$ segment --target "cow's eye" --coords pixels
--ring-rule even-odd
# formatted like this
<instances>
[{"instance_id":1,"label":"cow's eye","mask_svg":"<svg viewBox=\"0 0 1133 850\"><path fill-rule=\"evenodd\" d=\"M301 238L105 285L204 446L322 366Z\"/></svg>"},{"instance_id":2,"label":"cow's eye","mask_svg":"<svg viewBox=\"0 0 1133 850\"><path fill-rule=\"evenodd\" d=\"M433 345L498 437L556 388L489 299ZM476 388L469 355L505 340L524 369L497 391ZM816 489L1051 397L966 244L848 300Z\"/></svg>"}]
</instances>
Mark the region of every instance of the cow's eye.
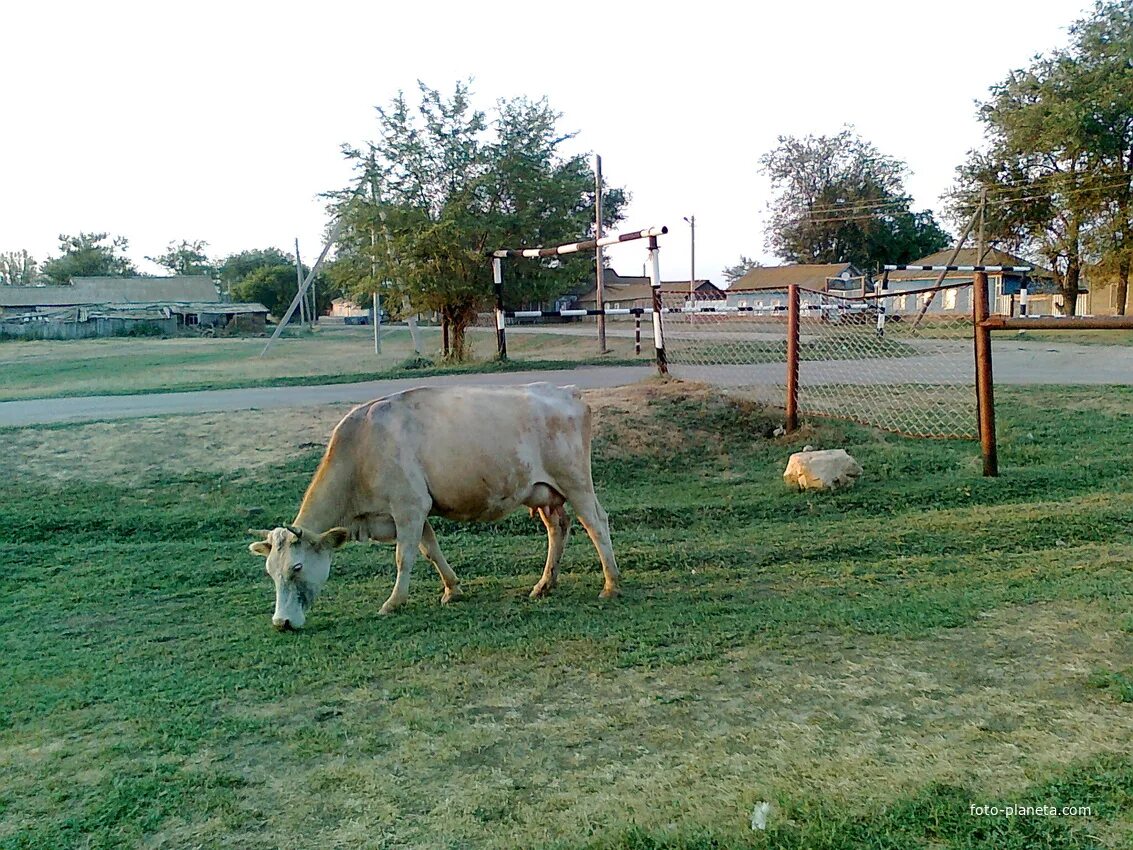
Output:
<instances>
[{"instance_id":1,"label":"cow's eye","mask_svg":"<svg viewBox=\"0 0 1133 850\"><path fill-rule=\"evenodd\" d=\"M301 571L303 567L303 563L297 563L292 568L293 573L297 574Z\"/></svg>"}]
</instances>

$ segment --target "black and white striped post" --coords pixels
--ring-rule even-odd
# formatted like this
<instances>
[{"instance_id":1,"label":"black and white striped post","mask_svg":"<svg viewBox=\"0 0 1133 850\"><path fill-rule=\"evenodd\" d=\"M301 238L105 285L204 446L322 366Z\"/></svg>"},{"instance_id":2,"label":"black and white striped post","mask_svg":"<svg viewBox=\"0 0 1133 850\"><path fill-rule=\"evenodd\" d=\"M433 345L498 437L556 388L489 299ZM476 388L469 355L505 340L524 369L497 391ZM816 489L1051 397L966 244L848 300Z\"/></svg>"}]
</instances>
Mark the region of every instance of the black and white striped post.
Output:
<instances>
[{"instance_id":1,"label":"black and white striped post","mask_svg":"<svg viewBox=\"0 0 1133 850\"><path fill-rule=\"evenodd\" d=\"M651 282L652 302L652 315L654 334L656 364L660 375L667 376L668 372L664 343L662 316L661 283L659 267L659 250L656 236L649 236L649 246L648 250L650 262L649 266Z\"/></svg>"},{"instance_id":2,"label":"black and white striped post","mask_svg":"<svg viewBox=\"0 0 1133 850\"><path fill-rule=\"evenodd\" d=\"M501 362L507 360L503 295L502 264L501 258L493 257L493 271L496 306L495 314L497 338L498 358Z\"/></svg>"},{"instance_id":3,"label":"black and white striped post","mask_svg":"<svg viewBox=\"0 0 1133 850\"><path fill-rule=\"evenodd\" d=\"M640 355L641 351L641 317L638 313L635 317L635 354Z\"/></svg>"},{"instance_id":4,"label":"black and white striped post","mask_svg":"<svg viewBox=\"0 0 1133 850\"><path fill-rule=\"evenodd\" d=\"M508 258L527 258L531 259L560 256L646 238L650 240L650 254L656 257L656 237L669 233L667 226L663 226L595 239L564 244L547 248L499 249L492 252L494 278L497 306L496 313L498 354L501 360L506 359L505 319L509 314L503 310L502 260ZM610 310L599 304L600 310L554 311L526 311L509 313L512 317L613 315L618 314L629 314L635 311L627 309ZM655 338L661 339L659 308L659 274L655 277L654 306ZM663 368L659 359L659 368L665 375L668 368ZM663 358L663 345L660 349Z\"/></svg>"},{"instance_id":5,"label":"black and white striped post","mask_svg":"<svg viewBox=\"0 0 1133 850\"><path fill-rule=\"evenodd\" d=\"M1026 277L1024 277L1021 282L1019 297L1019 317L1027 317L1028 297L1028 281Z\"/></svg>"},{"instance_id":6,"label":"black and white striped post","mask_svg":"<svg viewBox=\"0 0 1133 850\"><path fill-rule=\"evenodd\" d=\"M888 279L888 274L886 270L883 274L881 281L876 281L874 286L875 304L877 312L876 325L876 335L880 338L884 338L886 314L884 300L882 296L883 292L887 289Z\"/></svg>"}]
</instances>

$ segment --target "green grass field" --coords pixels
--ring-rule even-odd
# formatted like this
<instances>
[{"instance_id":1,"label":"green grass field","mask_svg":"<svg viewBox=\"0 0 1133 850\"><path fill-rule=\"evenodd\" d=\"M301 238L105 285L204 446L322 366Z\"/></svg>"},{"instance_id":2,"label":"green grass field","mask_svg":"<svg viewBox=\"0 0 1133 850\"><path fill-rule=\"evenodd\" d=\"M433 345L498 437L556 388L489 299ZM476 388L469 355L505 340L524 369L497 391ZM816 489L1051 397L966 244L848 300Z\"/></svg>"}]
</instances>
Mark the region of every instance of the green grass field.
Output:
<instances>
[{"instance_id":1,"label":"green grass field","mask_svg":"<svg viewBox=\"0 0 1133 850\"><path fill-rule=\"evenodd\" d=\"M406 371L400 366L414 354L408 329L399 326L383 331L382 354L374 354L373 328L329 326L310 333L292 333L281 338L262 356L267 339L255 337L207 338L194 337L41 341L8 340L0 344L0 401L34 398L344 382L433 373L501 368L518 369L559 368L584 362L611 364L647 362L653 351L647 340L643 355L634 355L633 339L609 336L606 355L598 356L596 333L577 336L553 334L511 333L508 338L509 365L497 365L495 330L470 329L471 362L458 367ZM434 359L441 348L439 329L422 328L422 354Z\"/></svg>"},{"instance_id":2,"label":"green grass field","mask_svg":"<svg viewBox=\"0 0 1133 850\"><path fill-rule=\"evenodd\" d=\"M1133 490L1129 477L1133 390L1107 388L1000 391L1000 479L983 479L973 443L908 440L838 423L810 425L790 440L763 437L772 421L761 409L705 390L654 384L590 394L596 413L595 473L624 576L624 596L601 604L598 561L584 533L573 534L558 591L544 602L527 599L546 552L541 526L523 514L486 526L438 525L438 536L466 589L465 601L441 609L437 576L419 566L407 608L387 619L375 616L392 583L392 549L351 543L337 557L331 581L301 633L276 634L270 627L272 590L243 530L291 520L321 451L270 430L272 414L210 414L196 463L163 459L149 435L187 427L192 416L153 421L133 432L137 472L102 475L94 425L1 431L5 567L0 624L0 848L540 848L610 850L737 848L982 850L1133 847ZM789 454L803 443L849 449L867 471L855 489L804 496L785 490L780 477ZM260 427L270 451L218 458L225 432ZM971 806L1089 806L1088 815L979 816ZM85 455L24 464L23 449L41 441L84 447ZM767 830L751 829L752 809L771 802Z\"/></svg>"}]
</instances>

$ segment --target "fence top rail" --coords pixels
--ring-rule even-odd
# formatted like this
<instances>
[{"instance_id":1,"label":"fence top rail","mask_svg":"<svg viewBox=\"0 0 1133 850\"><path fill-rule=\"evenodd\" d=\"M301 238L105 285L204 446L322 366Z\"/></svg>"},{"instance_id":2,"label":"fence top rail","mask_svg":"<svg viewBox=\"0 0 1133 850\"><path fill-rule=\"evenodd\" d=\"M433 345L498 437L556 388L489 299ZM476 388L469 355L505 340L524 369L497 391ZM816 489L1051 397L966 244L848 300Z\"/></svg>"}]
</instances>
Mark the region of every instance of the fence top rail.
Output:
<instances>
[{"instance_id":1,"label":"fence top rail","mask_svg":"<svg viewBox=\"0 0 1133 850\"><path fill-rule=\"evenodd\" d=\"M1026 273L1032 271L1034 267L1024 266L977 265L892 265L888 264L881 267L885 271L937 271L990 272L1011 272Z\"/></svg>"},{"instance_id":2,"label":"fence top rail","mask_svg":"<svg viewBox=\"0 0 1133 850\"><path fill-rule=\"evenodd\" d=\"M533 258L554 256L591 250L601 246L607 246L640 239L664 235L668 233L667 225L659 228L652 228L590 240L564 244L558 246L543 248L500 249L492 251L491 256L498 259L513 257Z\"/></svg>"},{"instance_id":3,"label":"fence top rail","mask_svg":"<svg viewBox=\"0 0 1133 850\"><path fill-rule=\"evenodd\" d=\"M1133 316L1056 317L1040 317L1036 316L1014 317L995 314L980 322L980 326L989 330L1107 330L1111 329L1124 330L1133 330Z\"/></svg>"}]
</instances>

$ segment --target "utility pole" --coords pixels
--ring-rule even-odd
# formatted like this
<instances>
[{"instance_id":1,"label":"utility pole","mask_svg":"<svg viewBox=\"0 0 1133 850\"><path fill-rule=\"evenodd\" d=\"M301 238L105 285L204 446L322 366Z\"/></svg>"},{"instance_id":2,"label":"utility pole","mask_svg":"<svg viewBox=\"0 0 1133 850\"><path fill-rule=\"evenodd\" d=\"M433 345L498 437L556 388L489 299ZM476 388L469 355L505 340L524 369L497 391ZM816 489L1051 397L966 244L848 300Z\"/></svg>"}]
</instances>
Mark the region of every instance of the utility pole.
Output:
<instances>
[{"instance_id":1,"label":"utility pole","mask_svg":"<svg viewBox=\"0 0 1133 850\"><path fill-rule=\"evenodd\" d=\"M600 243L596 248L596 307L599 312L597 316L597 322L599 341L599 354L607 354L604 306L604 270L603 249ZM601 157L596 154L595 159L596 189L596 206L595 221L596 239L600 241L603 237L602 216L602 174Z\"/></svg>"},{"instance_id":2,"label":"utility pole","mask_svg":"<svg viewBox=\"0 0 1133 850\"><path fill-rule=\"evenodd\" d=\"M373 305L372 309L374 330L374 346L375 354L381 354L380 319L380 298L378 292L376 248L376 226L372 221L371 226L371 278L373 289ZM372 200L376 210L378 205L376 181L371 160L370 184Z\"/></svg>"},{"instance_id":3,"label":"utility pole","mask_svg":"<svg viewBox=\"0 0 1133 850\"><path fill-rule=\"evenodd\" d=\"M696 288L695 265L695 216L688 216L683 219L690 224L691 247L690 282L690 301L694 296Z\"/></svg>"},{"instance_id":4,"label":"utility pole","mask_svg":"<svg viewBox=\"0 0 1133 850\"><path fill-rule=\"evenodd\" d=\"M302 271L302 266L300 260L298 239L296 237L295 242L295 249L298 291L301 296L303 287L304 277ZM301 297L300 305L300 327L303 328L306 323L306 301L305 297Z\"/></svg>"}]
</instances>

